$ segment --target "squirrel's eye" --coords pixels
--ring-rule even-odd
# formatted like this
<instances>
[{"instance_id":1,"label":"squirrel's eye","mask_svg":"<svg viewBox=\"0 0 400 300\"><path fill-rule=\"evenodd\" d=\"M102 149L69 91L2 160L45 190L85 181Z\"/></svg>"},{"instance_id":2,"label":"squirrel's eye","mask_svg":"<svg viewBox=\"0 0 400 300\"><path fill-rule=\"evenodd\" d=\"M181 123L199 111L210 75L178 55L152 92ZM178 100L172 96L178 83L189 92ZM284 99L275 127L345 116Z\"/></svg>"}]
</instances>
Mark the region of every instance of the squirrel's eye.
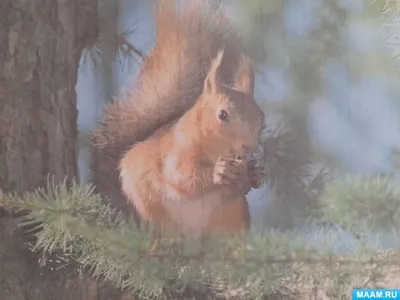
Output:
<instances>
[{"instance_id":1,"label":"squirrel's eye","mask_svg":"<svg viewBox=\"0 0 400 300\"><path fill-rule=\"evenodd\" d=\"M218 113L218 118L223 121L227 121L228 119L228 114L225 110L221 109Z\"/></svg>"}]
</instances>

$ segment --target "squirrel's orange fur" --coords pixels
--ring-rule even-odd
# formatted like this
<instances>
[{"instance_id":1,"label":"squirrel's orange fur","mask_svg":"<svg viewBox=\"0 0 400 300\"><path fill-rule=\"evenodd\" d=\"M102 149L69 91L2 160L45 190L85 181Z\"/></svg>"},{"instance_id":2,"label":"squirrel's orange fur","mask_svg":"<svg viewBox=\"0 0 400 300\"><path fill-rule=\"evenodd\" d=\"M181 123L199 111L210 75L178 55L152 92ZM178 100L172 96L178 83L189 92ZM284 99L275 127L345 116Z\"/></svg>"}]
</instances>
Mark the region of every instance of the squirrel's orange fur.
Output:
<instances>
[{"instance_id":1,"label":"squirrel's orange fur","mask_svg":"<svg viewBox=\"0 0 400 300\"><path fill-rule=\"evenodd\" d=\"M248 209L245 196L250 186L249 178L257 177L253 169L248 170L246 157L257 145L264 115L253 99L254 79L253 68L244 48L240 37L215 0L188 0L178 10L171 0L164 0L157 3L157 41L141 70L136 88L128 101L115 103L105 108L104 119L93 133L94 181L101 193L116 201L125 204L124 194L142 218L156 222L176 225L184 230L200 234L215 229L241 230L248 226ZM227 115L227 121L219 119L219 113L223 110ZM233 160L238 155L244 158L242 163Z\"/></svg>"}]
</instances>

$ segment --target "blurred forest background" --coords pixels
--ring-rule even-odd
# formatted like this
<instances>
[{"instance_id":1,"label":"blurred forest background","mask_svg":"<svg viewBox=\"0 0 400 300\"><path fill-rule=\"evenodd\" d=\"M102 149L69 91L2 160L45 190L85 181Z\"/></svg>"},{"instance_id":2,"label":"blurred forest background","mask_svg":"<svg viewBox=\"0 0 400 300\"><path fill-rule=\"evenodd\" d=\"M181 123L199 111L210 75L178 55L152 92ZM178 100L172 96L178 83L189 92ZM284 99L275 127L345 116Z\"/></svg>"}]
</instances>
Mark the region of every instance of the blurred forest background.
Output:
<instances>
[{"instance_id":1,"label":"blurred forest background","mask_svg":"<svg viewBox=\"0 0 400 300\"><path fill-rule=\"evenodd\" d=\"M254 236L267 231L268 241L261 239L264 246L254 252L256 257L269 258L294 252L288 240L300 239L316 253L334 255L353 254L372 249L374 256L380 249L394 251L396 260L389 263L394 269L385 269L382 274L359 279L358 284L366 287L374 276L384 281L383 285L396 287L400 278L388 274L399 274L399 269L394 267L398 260L400 213L400 87L399 83L400 23L400 0L225 0L225 6L248 40L257 68L256 99L267 115L267 128L263 141L267 181L262 189L250 191L249 198ZM66 53L55 51L60 58L45 77L53 77L45 88L54 91L48 103L40 104L56 118L44 121L49 141L41 139L37 144L17 143L12 137L30 126L29 121L21 121L28 112L20 108L31 97L43 97L26 88L19 90L27 82L35 86L35 76L11 71L19 63L10 60L7 55L0 56L4 69L19 78L18 85L10 85L10 75L0 73L0 95L6 109L0 113L0 138L0 166L4 167L0 175L0 187L5 193L29 191L45 182L47 173L55 174L58 179L66 175L78 177L81 184L90 183L89 132L97 122L103 106L132 86L142 60L154 42L154 21L152 13L152 0L74 0L71 7L59 0L56 11L68 11L58 21L67 32L68 26L75 26L78 37L73 41L63 38L66 33L57 27L55 41L66 44ZM48 252L61 249L70 254L51 260L65 263L75 246L81 253L74 261L93 268L95 273L116 282L118 286L137 291L141 289L148 296L160 297L167 281L146 270L154 268L175 274L178 282L196 282L211 278L199 273L182 276L177 270L182 263L151 265L130 266L134 258L122 250L134 246L122 242L122 237L103 228L101 233L86 227L83 221L72 219L82 227L78 230L70 223L57 223L42 211L56 209L47 201L65 197L57 205L72 203L82 216L95 207L109 223L107 208L102 211L88 189L76 187L71 195L64 189L28 194L22 201L6 196L1 204L8 206L11 198L21 208L34 211L25 220L25 226L45 222L36 245ZM15 253L14 246L0 251L0 265L6 266L0 274L0 287L7 299L123 299L86 277L78 283L66 280L62 275L40 275L48 278L39 283L32 278L38 269L21 263L7 265ZM214 266L203 267L219 278L217 291L230 290L229 297L245 298L238 286L245 287L248 299L257 299L266 286L279 286L280 294L273 299L292 299L286 289L299 290L293 278L283 279L288 273L297 274L294 270L280 267L260 268L259 263L239 270L241 275L229 276L233 271L224 265L217 272ZM39 40L48 32L46 13L52 14L50 8L39 14L39 4L31 5L23 1L0 5L0 19L8 20L5 38L9 47L3 53L26 45L14 42L13 30L22 31L29 10L40 19L31 35ZM309 287L303 289L310 299L345 299L339 292L346 283L355 286L346 276L369 273L362 269L332 271L333 265L329 260L329 275L300 268L300 273L329 277L333 282L333 290L319 294ZM98 248L83 246L71 237L73 230L93 243L100 243ZM2 221L2 241L14 243L6 222ZM116 244L118 255L109 259L104 258L104 250ZM61 286L70 292L59 298L51 298ZM58 75L69 77L64 86L56 82ZM72 107L70 115L60 111L66 102ZM33 75L41 70L30 70L31 61L20 55ZM46 281L59 280L52 290L46 287ZM70 123L60 136L57 125ZM6 131L13 122L20 124L16 131ZM80 54L72 61L68 51ZM40 256L32 258L35 262L46 259ZM44 0L40 3L48 8L52 5ZM15 281L7 275L16 271ZM22 287L22 280L34 281ZM39 166L44 156L49 162ZM71 51L68 47L78 47L80 51ZM312 284L316 284L315 278L307 278ZM63 97L74 99L61 103ZM47 54L38 51L42 60ZM82 196L86 204L76 199ZM80 12L75 18L72 11ZM79 114L73 113L75 105ZM128 234L123 230L117 234ZM196 268L188 264L185 268Z\"/></svg>"}]
</instances>

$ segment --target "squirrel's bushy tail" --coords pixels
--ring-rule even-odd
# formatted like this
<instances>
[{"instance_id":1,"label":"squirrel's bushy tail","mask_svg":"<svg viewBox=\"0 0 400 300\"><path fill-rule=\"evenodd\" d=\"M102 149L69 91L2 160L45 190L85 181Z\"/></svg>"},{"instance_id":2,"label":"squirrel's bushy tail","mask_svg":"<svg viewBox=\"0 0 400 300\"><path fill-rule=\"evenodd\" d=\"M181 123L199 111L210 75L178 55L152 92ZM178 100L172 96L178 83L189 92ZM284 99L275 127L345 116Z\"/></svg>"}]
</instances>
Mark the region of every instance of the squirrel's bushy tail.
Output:
<instances>
[{"instance_id":1,"label":"squirrel's bushy tail","mask_svg":"<svg viewBox=\"0 0 400 300\"><path fill-rule=\"evenodd\" d=\"M104 110L103 118L92 134L93 172L93 180L99 192L108 197L121 209L125 210L129 208L121 192L118 170L118 165L122 154L135 143L143 140L150 136L154 131L180 117L199 97L203 89L204 81L212 59L221 48L225 48L223 60L221 64L221 78L225 84L232 84L235 80L234 75L239 63L244 61L244 49L240 36L226 16L218 0L186 0L182 1L166 0L159 0L156 5L156 42L141 69L136 85L130 92L129 99L109 105ZM252 68L241 68L252 78L253 74Z\"/></svg>"}]
</instances>

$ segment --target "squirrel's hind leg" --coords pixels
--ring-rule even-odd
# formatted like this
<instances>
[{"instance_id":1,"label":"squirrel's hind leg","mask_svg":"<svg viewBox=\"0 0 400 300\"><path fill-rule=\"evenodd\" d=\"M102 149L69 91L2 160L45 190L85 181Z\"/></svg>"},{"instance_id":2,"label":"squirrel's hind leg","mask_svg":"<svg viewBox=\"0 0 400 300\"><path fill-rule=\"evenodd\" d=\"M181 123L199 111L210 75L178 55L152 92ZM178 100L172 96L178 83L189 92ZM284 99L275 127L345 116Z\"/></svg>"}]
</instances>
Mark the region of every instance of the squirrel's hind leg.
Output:
<instances>
[{"instance_id":1,"label":"squirrel's hind leg","mask_svg":"<svg viewBox=\"0 0 400 300\"><path fill-rule=\"evenodd\" d=\"M159 247L160 243L160 237L156 237L154 242L148 253L148 256L151 256L155 254L158 247Z\"/></svg>"},{"instance_id":2,"label":"squirrel's hind leg","mask_svg":"<svg viewBox=\"0 0 400 300\"><path fill-rule=\"evenodd\" d=\"M183 236L179 234L179 237L169 236L169 230L167 229L172 229L172 227L165 224L158 224L152 226L152 232L154 237L154 241L150 249L147 253L147 256L151 257L152 256L156 256L165 254L165 249L168 252L172 252L177 255L180 249L181 251L181 244L183 240Z\"/></svg>"},{"instance_id":3,"label":"squirrel's hind leg","mask_svg":"<svg viewBox=\"0 0 400 300\"><path fill-rule=\"evenodd\" d=\"M250 224L251 219L248 204L245 196L227 201L223 207L214 211L209 226L210 232L223 232L233 239L237 241L238 248L233 251L232 256L234 260L244 261L246 257L246 235L249 234Z\"/></svg>"},{"instance_id":4,"label":"squirrel's hind leg","mask_svg":"<svg viewBox=\"0 0 400 300\"><path fill-rule=\"evenodd\" d=\"M246 252L247 248L246 241L246 237L245 235L249 232L243 231L239 233L237 233L232 237L237 240L238 240L238 248L232 253L233 259L238 261L241 262L245 262L246 258Z\"/></svg>"},{"instance_id":5,"label":"squirrel's hind leg","mask_svg":"<svg viewBox=\"0 0 400 300\"><path fill-rule=\"evenodd\" d=\"M148 221L146 224L146 231L151 234L154 238L154 241L150 249L147 253L147 256L153 256L156 252L159 247L162 235L162 226L159 224L150 224Z\"/></svg>"}]
</instances>

